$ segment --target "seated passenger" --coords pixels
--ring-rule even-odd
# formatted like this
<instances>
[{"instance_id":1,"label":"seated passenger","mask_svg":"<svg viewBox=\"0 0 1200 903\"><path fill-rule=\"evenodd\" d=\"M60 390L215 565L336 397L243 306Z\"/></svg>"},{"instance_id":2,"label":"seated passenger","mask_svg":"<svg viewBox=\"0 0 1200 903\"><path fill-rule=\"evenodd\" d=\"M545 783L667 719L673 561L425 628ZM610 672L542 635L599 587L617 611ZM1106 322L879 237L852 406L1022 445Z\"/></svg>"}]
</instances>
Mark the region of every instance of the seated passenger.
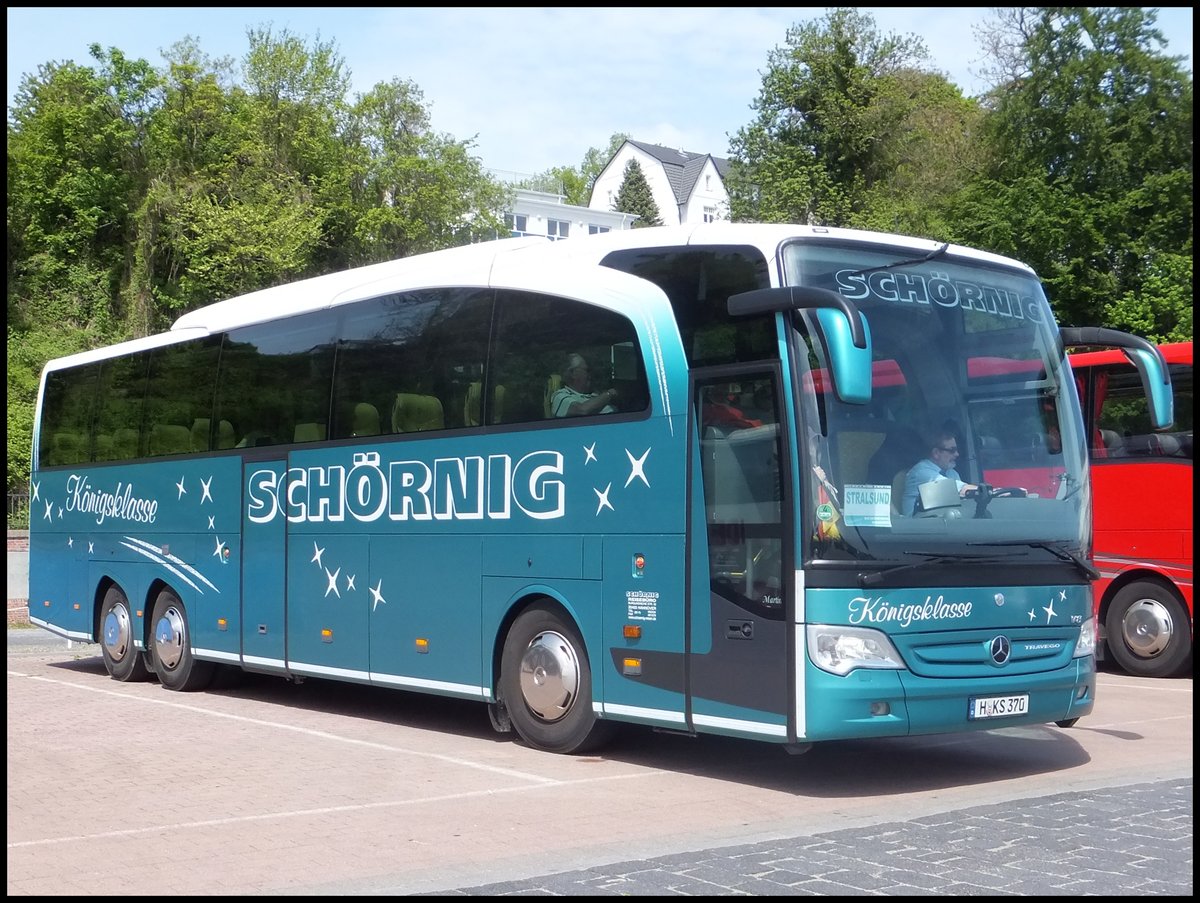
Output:
<instances>
[{"instance_id":1,"label":"seated passenger","mask_svg":"<svg viewBox=\"0 0 1200 903\"><path fill-rule=\"evenodd\" d=\"M935 434L927 456L916 463L909 471L905 479L903 496L900 511L906 515L911 516L916 513L920 485L941 479L952 479L956 481L960 497L978 488L973 484L963 482L955 468L959 452L956 435L953 431L941 430Z\"/></svg>"},{"instance_id":2,"label":"seated passenger","mask_svg":"<svg viewBox=\"0 0 1200 903\"><path fill-rule=\"evenodd\" d=\"M579 353L571 353L568 357L562 376L564 385L553 394L551 402L551 412L554 417L576 416L600 413L606 414L617 412L612 403L617 398L617 391L613 387L598 393L590 392L590 377L587 363Z\"/></svg>"}]
</instances>

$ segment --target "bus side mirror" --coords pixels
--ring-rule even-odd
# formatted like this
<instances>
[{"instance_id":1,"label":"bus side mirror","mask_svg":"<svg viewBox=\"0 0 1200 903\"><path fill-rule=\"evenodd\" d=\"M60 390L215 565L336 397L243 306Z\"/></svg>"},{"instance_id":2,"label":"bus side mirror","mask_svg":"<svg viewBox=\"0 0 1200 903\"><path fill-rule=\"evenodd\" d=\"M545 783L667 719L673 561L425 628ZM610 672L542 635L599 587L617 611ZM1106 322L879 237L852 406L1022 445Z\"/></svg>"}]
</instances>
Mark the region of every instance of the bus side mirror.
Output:
<instances>
[{"instance_id":1,"label":"bus side mirror","mask_svg":"<svg viewBox=\"0 0 1200 903\"><path fill-rule=\"evenodd\" d=\"M728 312L733 317L772 312L790 312L800 310L814 310L826 344L835 392L842 402L852 404L868 404L872 395L872 344L867 322L855 305L839 293L823 288L800 286L762 289L731 295L727 303Z\"/></svg>"},{"instance_id":2,"label":"bus side mirror","mask_svg":"<svg viewBox=\"0 0 1200 903\"><path fill-rule=\"evenodd\" d=\"M1064 347L1097 346L1108 346L1120 348L1138 372L1147 401L1152 428L1158 430L1168 429L1174 423L1174 401L1169 370L1161 351L1151 342L1129 333L1100 327L1061 327L1060 332Z\"/></svg>"},{"instance_id":3,"label":"bus side mirror","mask_svg":"<svg viewBox=\"0 0 1200 903\"><path fill-rule=\"evenodd\" d=\"M867 404L871 402L873 372L870 333L866 318L861 318L865 340L864 347L858 347L853 340L847 318L837 311L826 309L816 310L816 316L824 333L832 373L835 392L842 402L852 404Z\"/></svg>"}]
</instances>

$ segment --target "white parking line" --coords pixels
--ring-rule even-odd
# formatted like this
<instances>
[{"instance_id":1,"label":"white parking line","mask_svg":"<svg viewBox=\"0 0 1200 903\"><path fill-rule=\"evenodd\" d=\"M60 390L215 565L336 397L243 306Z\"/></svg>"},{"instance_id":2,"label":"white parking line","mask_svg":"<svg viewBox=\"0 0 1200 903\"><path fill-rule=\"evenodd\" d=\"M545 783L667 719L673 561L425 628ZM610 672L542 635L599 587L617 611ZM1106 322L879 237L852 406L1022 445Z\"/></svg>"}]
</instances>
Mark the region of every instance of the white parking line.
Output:
<instances>
[{"instance_id":1,"label":"white parking line","mask_svg":"<svg viewBox=\"0 0 1200 903\"><path fill-rule=\"evenodd\" d=\"M557 785L560 781L542 776L516 770L483 764L462 758L347 737L331 733L293 725L216 711L202 707L173 701L169 699L142 697L109 689L82 685L73 682L22 673L9 670L8 677L20 677L130 701L161 706L264 727L273 728L340 743L433 760L514 778L536 784Z\"/></svg>"},{"instance_id":2,"label":"white parking line","mask_svg":"<svg viewBox=\"0 0 1200 903\"><path fill-rule=\"evenodd\" d=\"M648 777L655 773L648 771L637 774L628 773L567 781L543 779L537 787L525 786L475 791L406 800L382 801L362 804L268 813L238 817L169 824L113 831L7 843L7 849L37 847L76 842L84 842L145 834L157 834L189 829L233 825L271 820L309 817L337 813L350 813L478 798L495 797L503 794L524 793L550 787L572 787L603 782Z\"/></svg>"}]
</instances>

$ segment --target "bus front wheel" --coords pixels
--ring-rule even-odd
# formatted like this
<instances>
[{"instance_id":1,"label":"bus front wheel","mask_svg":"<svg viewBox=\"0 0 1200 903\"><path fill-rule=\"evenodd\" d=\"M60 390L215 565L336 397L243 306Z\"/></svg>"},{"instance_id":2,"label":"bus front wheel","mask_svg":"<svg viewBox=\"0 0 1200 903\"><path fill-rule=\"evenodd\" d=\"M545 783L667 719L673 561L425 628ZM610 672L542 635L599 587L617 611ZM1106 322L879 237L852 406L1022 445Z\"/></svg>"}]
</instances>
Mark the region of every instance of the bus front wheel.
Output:
<instances>
[{"instance_id":1,"label":"bus front wheel","mask_svg":"<svg viewBox=\"0 0 1200 903\"><path fill-rule=\"evenodd\" d=\"M154 604L152 621L154 629L152 648L152 659L161 684L168 689L180 691L194 691L204 689L211 682L215 672L215 663L196 660L192 654L188 621L186 611L179 597L172 590L164 589L159 594Z\"/></svg>"},{"instance_id":2,"label":"bus front wheel","mask_svg":"<svg viewBox=\"0 0 1200 903\"><path fill-rule=\"evenodd\" d=\"M1169 589L1151 581L1138 581L1121 588L1113 598L1106 617L1107 648L1121 668L1132 675L1147 677L1168 677L1179 673L1184 667L1191 653L1191 632L1184 608Z\"/></svg>"},{"instance_id":3,"label":"bus front wheel","mask_svg":"<svg viewBox=\"0 0 1200 903\"><path fill-rule=\"evenodd\" d=\"M518 616L506 637L501 660L500 695L513 726L522 739L537 749L561 753L579 753L594 749L608 738L611 725L598 719L592 708L592 680L585 647L576 628L548 605L535 605Z\"/></svg>"},{"instance_id":4,"label":"bus front wheel","mask_svg":"<svg viewBox=\"0 0 1200 903\"><path fill-rule=\"evenodd\" d=\"M121 589L114 585L109 587L103 599L100 615L100 635L103 659L106 670L112 679L125 682L148 680L150 675L142 653L136 648L135 637L136 628L127 597Z\"/></svg>"}]
</instances>

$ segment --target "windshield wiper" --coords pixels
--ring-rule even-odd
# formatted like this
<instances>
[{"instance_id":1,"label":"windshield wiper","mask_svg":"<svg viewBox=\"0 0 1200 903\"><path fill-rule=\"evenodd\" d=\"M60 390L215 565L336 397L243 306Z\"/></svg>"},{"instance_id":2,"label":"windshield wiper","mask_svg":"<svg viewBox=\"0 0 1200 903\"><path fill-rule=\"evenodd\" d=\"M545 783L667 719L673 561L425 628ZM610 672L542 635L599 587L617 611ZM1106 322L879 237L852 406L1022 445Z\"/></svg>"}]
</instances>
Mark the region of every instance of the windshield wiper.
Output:
<instances>
[{"instance_id":1,"label":"windshield wiper","mask_svg":"<svg viewBox=\"0 0 1200 903\"><path fill-rule=\"evenodd\" d=\"M903 571L915 568L953 562L967 561L973 563L991 562L1012 556L1000 556L989 554L974 555L959 553L941 553L913 550L905 550L902 554L918 556L923 556L925 560L892 567L887 569L859 575L859 585L864 588L880 584L884 577Z\"/></svg>"},{"instance_id":2,"label":"windshield wiper","mask_svg":"<svg viewBox=\"0 0 1200 903\"><path fill-rule=\"evenodd\" d=\"M944 254L947 250L949 246L949 242L945 242L940 246L922 257L896 261L886 264L860 270L853 273L850 275L862 275L904 266L908 266L923 263L936 258Z\"/></svg>"},{"instance_id":3,"label":"windshield wiper","mask_svg":"<svg viewBox=\"0 0 1200 903\"><path fill-rule=\"evenodd\" d=\"M1074 564L1090 581L1100 580L1101 574L1081 557L1063 548L1045 541L999 541L1001 542L975 543L968 543L968 545L977 546L987 545L996 546L1022 546L1046 550L1059 559Z\"/></svg>"}]
</instances>

